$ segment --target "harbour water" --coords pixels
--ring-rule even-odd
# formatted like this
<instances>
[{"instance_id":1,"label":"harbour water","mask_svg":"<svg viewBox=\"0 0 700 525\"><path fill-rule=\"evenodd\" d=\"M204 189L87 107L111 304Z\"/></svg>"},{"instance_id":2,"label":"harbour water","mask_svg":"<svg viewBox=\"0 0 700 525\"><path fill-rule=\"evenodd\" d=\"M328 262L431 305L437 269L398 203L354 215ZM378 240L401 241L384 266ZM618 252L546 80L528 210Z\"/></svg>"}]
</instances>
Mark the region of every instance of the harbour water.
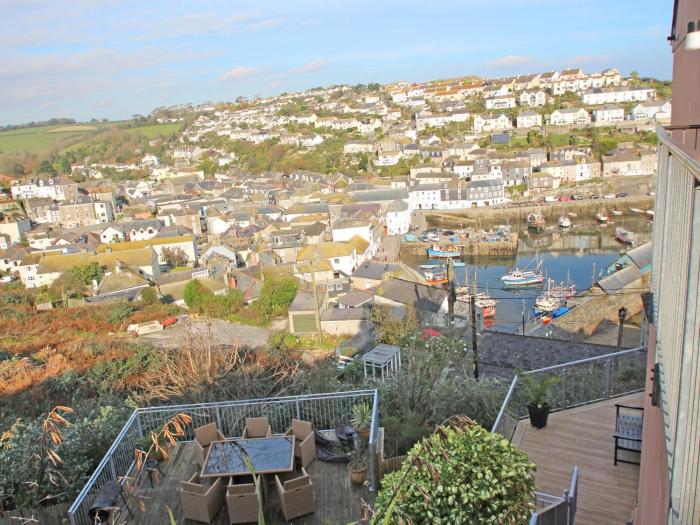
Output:
<instances>
[{"instance_id":1,"label":"harbour water","mask_svg":"<svg viewBox=\"0 0 700 525\"><path fill-rule=\"evenodd\" d=\"M542 261L541 270L545 276L552 279L557 283L569 281L575 284L577 292L588 289L594 281L604 276L607 269L628 247L614 240L615 227L623 227L637 234L637 245L649 241L653 222L642 216L611 217L607 225L600 225L591 221L577 223L575 218L573 228L564 230L555 225L547 227L541 234L533 235L524 228L519 230L518 256L502 258L463 258L464 267L455 267L455 275L460 285L465 285L467 274L470 286L476 280L480 291L487 290L492 298L498 300L495 318L482 320L485 328L513 333L522 327L523 311L526 320L532 318L535 299L542 293L541 288L505 288L500 278L516 266L520 268L536 268L536 259ZM423 256L404 261L417 268L421 264L437 262Z\"/></svg>"}]
</instances>

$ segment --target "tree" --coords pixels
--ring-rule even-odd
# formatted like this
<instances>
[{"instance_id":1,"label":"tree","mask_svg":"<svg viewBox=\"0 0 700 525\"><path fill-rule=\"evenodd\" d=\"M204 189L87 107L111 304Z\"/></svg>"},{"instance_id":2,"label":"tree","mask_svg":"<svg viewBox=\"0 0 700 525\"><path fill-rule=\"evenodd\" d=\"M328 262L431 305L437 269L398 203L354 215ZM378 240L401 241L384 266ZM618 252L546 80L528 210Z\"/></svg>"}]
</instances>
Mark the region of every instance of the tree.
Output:
<instances>
[{"instance_id":1,"label":"tree","mask_svg":"<svg viewBox=\"0 0 700 525\"><path fill-rule=\"evenodd\" d=\"M186 266L189 261L189 258L185 251L181 248L177 247L171 248L167 247L162 250L163 256L170 268L174 268Z\"/></svg>"},{"instance_id":2,"label":"tree","mask_svg":"<svg viewBox=\"0 0 700 525\"><path fill-rule=\"evenodd\" d=\"M141 302L145 305L150 305L154 304L158 302L158 296L155 287L149 287L142 290L140 296Z\"/></svg>"},{"instance_id":3,"label":"tree","mask_svg":"<svg viewBox=\"0 0 700 525\"><path fill-rule=\"evenodd\" d=\"M56 171L55 169L49 160L43 160L39 165L37 172L44 174L47 174L51 176L55 176L56 175Z\"/></svg>"},{"instance_id":4,"label":"tree","mask_svg":"<svg viewBox=\"0 0 700 525\"><path fill-rule=\"evenodd\" d=\"M135 309L132 305L124 301L115 304L110 308L107 320L113 324L121 324L128 320L133 313Z\"/></svg>"},{"instance_id":5,"label":"tree","mask_svg":"<svg viewBox=\"0 0 700 525\"><path fill-rule=\"evenodd\" d=\"M88 264L75 267L70 270L70 273L74 276L81 282L86 285L90 285L95 281L100 282L104 276L104 271L102 267L100 267L98 263L94 262Z\"/></svg>"},{"instance_id":6,"label":"tree","mask_svg":"<svg viewBox=\"0 0 700 525\"><path fill-rule=\"evenodd\" d=\"M266 277L261 290L260 297L254 304L257 311L266 319L279 315L284 313L296 296L298 288L298 284L295 278L287 274L278 274L270 272L264 276Z\"/></svg>"},{"instance_id":7,"label":"tree","mask_svg":"<svg viewBox=\"0 0 700 525\"><path fill-rule=\"evenodd\" d=\"M198 280L194 279L188 282L183 291L183 299L186 305L189 309L194 311L199 310L206 301L209 295L214 295L207 289L198 281Z\"/></svg>"},{"instance_id":8,"label":"tree","mask_svg":"<svg viewBox=\"0 0 700 525\"><path fill-rule=\"evenodd\" d=\"M532 472L536 466L528 460L527 456L499 434L489 432L468 418L454 417L445 425L439 426L433 434L415 445L409 453L401 469L384 476L375 504L373 524L425 523L440 523L484 525L489 524L517 525L527 523L535 507L535 483Z\"/></svg>"},{"instance_id":9,"label":"tree","mask_svg":"<svg viewBox=\"0 0 700 525\"><path fill-rule=\"evenodd\" d=\"M414 335L419 326L415 311L411 306L406 307L404 317L400 319L395 317L391 308L386 305L375 305L370 312L370 319L378 333L378 341L382 343L401 346L406 337Z\"/></svg>"}]
</instances>

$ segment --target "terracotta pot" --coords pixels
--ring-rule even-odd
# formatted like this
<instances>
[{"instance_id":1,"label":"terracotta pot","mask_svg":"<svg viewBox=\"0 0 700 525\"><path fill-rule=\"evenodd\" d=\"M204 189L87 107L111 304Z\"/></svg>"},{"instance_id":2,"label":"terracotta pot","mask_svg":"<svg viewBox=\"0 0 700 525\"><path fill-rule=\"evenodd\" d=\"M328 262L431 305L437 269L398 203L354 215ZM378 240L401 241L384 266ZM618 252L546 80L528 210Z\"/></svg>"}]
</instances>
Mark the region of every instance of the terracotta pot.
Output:
<instances>
[{"instance_id":1,"label":"terracotta pot","mask_svg":"<svg viewBox=\"0 0 700 525\"><path fill-rule=\"evenodd\" d=\"M363 484L365 480L367 470L366 466L359 468L350 466L349 470L352 483L359 485Z\"/></svg>"},{"instance_id":2,"label":"terracotta pot","mask_svg":"<svg viewBox=\"0 0 700 525\"><path fill-rule=\"evenodd\" d=\"M368 428L364 429L354 429L355 431L361 439L365 440L369 440L370 434L370 430L371 429Z\"/></svg>"}]
</instances>

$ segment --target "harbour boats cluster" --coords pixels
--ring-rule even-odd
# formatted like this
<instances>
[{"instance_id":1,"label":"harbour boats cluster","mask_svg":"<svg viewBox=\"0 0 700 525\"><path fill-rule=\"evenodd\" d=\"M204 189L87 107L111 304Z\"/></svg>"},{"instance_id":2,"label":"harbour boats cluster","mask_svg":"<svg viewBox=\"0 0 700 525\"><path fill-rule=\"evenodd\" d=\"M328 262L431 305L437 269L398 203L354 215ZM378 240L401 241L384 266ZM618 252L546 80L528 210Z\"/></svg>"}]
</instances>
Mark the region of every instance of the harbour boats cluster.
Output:
<instances>
[{"instance_id":1,"label":"harbour boats cluster","mask_svg":"<svg viewBox=\"0 0 700 525\"><path fill-rule=\"evenodd\" d=\"M564 283L557 284L551 279L547 279L547 284L542 294L536 298L533 308L536 316L551 316L551 318L559 317L568 311L567 300L575 294L575 285L568 280Z\"/></svg>"}]
</instances>

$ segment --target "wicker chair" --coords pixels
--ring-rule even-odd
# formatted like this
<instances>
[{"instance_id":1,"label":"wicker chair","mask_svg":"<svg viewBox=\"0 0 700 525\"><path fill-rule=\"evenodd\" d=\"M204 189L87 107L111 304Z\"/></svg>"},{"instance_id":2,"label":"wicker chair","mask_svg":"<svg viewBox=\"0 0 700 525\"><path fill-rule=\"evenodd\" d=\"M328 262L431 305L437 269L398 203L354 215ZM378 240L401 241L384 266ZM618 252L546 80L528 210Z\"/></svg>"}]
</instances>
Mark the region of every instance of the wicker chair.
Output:
<instances>
[{"instance_id":1,"label":"wicker chair","mask_svg":"<svg viewBox=\"0 0 700 525\"><path fill-rule=\"evenodd\" d=\"M304 421L293 419L290 429L285 434L295 436L294 455L300 460L301 466L305 468L314 460L316 456L315 437L311 423Z\"/></svg>"},{"instance_id":2,"label":"wicker chair","mask_svg":"<svg viewBox=\"0 0 700 525\"><path fill-rule=\"evenodd\" d=\"M195 451L195 458L198 465L203 466L209 446L213 441L223 441L227 438L217 429L216 423L211 423L195 429L195 437L194 441Z\"/></svg>"},{"instance_id":3,"label":"wicker chair","mask_svg":"<svg viewBox=\"0 0 700 525\"><path fill-rule=\"evenodd\" d=\"M285 520L289 521L303 515L315 512L315 499L313 485L309 476L305 469L301 468L301 476L282 482L277 474L275 477L275 483L279 501Z\"/></svg>"},{"instance_id":4,"label":"wicker chair","mask_svg":"<svg viewBox=\"0 0 700 525\"><path fill-rule=\"evenodd\" d=\"M270 425L269 425L267 417L258 417L254 418L246 418L246 424L241 438L253 438L270 437L272 434Z\"/></svg>"},{"instance_id":5,"label":"wicker chair","mask_svg":"<svg viewBox=\"0 0 700 525\"><path fill-rule=\"evenodd\" d=\"M235 478L234 477L227 487L226 500L230 524L250 523L251 522L257 523L259 519L260 504L260 500L256 491L255 482L237 483L234 482Z\"/></svg>"},{"instance_id":6,"label":"wicker chair","mask_svg":"<svg viewBox=\"0 0 700 525\"><path fill-rule=\"evenodd\" d=\"M216 479L211 485L203 485L200 481L199 474L195 473L186 481L180 481L181 510L183 518L187 519L211 524L214 519L223 505L225 500L225 488L220 479Z\"/></svg>"}]
</instances>

